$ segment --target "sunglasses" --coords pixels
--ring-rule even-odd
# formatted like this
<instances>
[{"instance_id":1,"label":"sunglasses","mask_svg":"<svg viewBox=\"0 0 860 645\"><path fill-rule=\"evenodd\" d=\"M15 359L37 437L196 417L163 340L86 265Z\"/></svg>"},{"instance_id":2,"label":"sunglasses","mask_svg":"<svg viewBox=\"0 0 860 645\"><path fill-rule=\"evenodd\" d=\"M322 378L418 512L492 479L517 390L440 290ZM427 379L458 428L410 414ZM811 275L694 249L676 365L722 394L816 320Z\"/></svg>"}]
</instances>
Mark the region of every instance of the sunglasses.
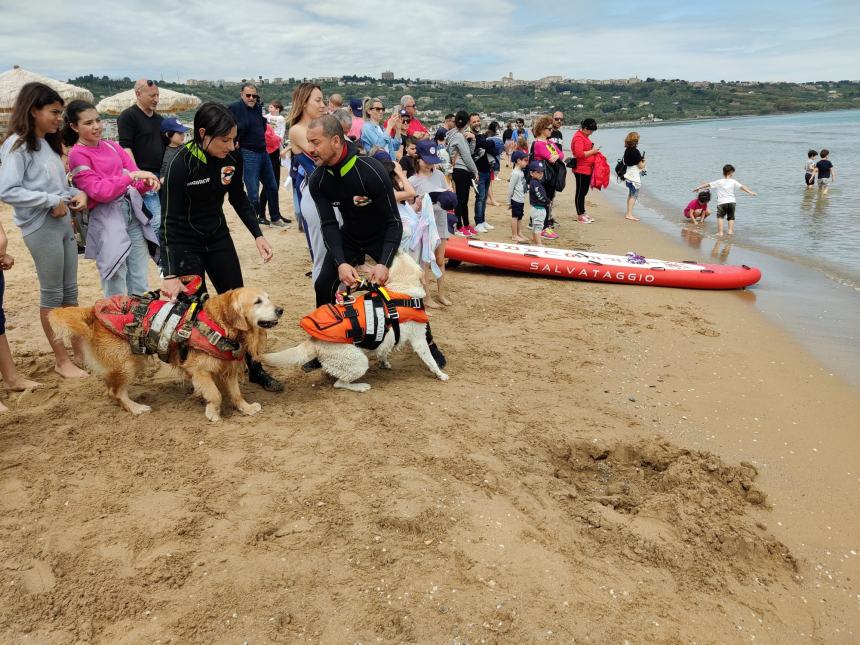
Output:
<instances>
[{"instance_id":1,"label":"sunglasses","mask_svg":"<svg viewBox=\"0 0 860 645\"><path fill-rule=\"evenodd\" d=\"M553 117L553 120L556 121L562 121L564 120L563 117Z\"/></svg>"},{"instance_id":2,"label":"sunglasses","mask_svg":"<svg viewBox=\"0 0 860 645\"><path fill-rule=\"evenodd\" d=\"M158 86L158 82L154 80L146 80L146 85L149 87Z\"/></svg>"},{"instance_id":3,"label":"sunglasses","mask_svg":"<svg viewBox=\"0 0 860 645\"><path fill-rule=\"evenodd\" d=\"M261 97L257 94L245 94L243 95L247 98L259 99Z\"/></svg>"},{"instance_id":4,"label":"sunglasses","mask_svg":"<svg viewBox=\"0 0 860 645\"><path fill-rule=\"evenodd\" d=\"M368 109L372 111L383 111L386 109L383 107L372 107Z\"/></svg>"}]
</instances>

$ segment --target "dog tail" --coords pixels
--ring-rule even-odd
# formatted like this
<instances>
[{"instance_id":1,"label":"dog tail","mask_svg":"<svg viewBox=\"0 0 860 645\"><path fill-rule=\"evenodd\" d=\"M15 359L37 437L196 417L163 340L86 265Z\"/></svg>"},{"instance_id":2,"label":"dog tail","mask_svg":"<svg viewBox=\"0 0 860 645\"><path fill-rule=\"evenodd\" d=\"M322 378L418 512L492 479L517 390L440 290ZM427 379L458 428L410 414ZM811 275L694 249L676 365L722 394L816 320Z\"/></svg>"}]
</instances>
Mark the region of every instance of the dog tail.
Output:
<instances>
[{"instance_id":1,"label":"dog tail","mask_svg":"<svg viewBox=\"0 0 860 645\"><path fill-rule=\"evenodd\" d=\"M96 320L93 307L60 307L52 310L49 314L48 319L57 336L66 339L70 337L78 337L88 340L92 340L93 330L93 325Z\"/></svg>"},{"instance_id":2,"label":"dog tail","mask_svg":"<svg viewBox=\"0 0 860 645\"><path fill-rule=\"evenodd\" d=\"M311 341L306 341L294 347L277 352L264 354L261 359L261 363L277 367L289 367L304 364L317 357L316 349Z\"/></svg>"}]
</instances>

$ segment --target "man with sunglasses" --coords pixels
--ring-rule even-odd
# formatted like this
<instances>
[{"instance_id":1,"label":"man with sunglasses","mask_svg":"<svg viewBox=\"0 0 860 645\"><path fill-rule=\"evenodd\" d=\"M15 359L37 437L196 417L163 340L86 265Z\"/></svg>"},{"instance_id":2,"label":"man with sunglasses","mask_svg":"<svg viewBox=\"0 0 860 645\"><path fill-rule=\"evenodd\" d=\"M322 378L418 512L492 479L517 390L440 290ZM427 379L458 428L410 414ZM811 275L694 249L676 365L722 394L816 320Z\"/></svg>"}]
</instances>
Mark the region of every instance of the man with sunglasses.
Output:
<instances>
[{"instance_id":1,"label":"man with sunglasses","mask_svg":"<svg viewBox=\"0 0 860 645\"><path fill-rule=\"evenodd\" d=\"M548 141L555 144L559 151L563 151L563 135L560 129L564 124L564 114L560 111L556 111L553 115L552 131L548 139Z\"/></svg>"},{"instance_id":2,"label":"man with sunglasses","mask_svg":"<svg viewBox=\"0 0 860 645\"><path fill-rule=\"evenodd\" d=\"M410 95L404 95L401 99L401 110L405 111L409 118L408 127L406 130L405 135L416 141L420 141L428 136L428 130L420 120L416 116L416 103L414 98Z\"/></svg>"},{"instance_id":3,"label":"man with sunglasses","mask_svg":"<svg viewBox=\"0 0 860 645\"><path fill-rule=\"evenodd\" d=\"M243 83L240 94L240 99L228 106L237 124L238 134L238 144L243 162L243 178L248 196L260 224L270 224L262 214L259 193L259 186L262 181L264 191L269 207L272 226L285 226L287 222L281 217L278 199L278 185L266 146L265 135L267 122L262 112L260 98L256 86L251 83Z\"/></svg>"},{"instance_id":4,"label":"man with sunglasses","mask_svg":"<svg viewBox=\"0 0 860 645\"><path fill-rule=\"evenodd\" d=\"M165 150L165 145L161 132L161 124L163 117L156 112L159 99L159 90L157 81L146 79L138 79L134 87L136 103L123 111L117 119L118 140L120 145L131 155L139 169L151 172L157 176L160 171ZM158 230L161 219L161 206L158 191L149 191L142 196L145 209L151 217L151 224L154 230Z\"/></svg>"}]
</instances>

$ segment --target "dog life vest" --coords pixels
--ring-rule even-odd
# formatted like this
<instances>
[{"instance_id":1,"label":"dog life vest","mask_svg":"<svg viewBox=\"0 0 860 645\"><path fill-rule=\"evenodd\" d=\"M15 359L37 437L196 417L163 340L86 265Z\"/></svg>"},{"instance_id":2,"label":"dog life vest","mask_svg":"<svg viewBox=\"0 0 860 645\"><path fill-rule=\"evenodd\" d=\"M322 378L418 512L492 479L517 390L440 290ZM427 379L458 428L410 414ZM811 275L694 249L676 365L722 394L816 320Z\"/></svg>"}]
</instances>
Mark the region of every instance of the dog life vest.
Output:
<instances>
[{"instance_id":1,"label":"dog life vest","mask_svg":"<svg viewBox=\"0 0 860 645\"><path fill-rule=\"evenodd\" d=\"M337 343L350 343L365 349L375 349L381 344L386 332L391 328L395 333L395 345L400 339L400 323L405 322L429 323L422 298L412 298L405 294L389 293L382 287L372 289L368 294L355 297L349 297L341 304L328 304L320 307L310 314L301 319L299 324L310 336L323 341Z\"/></svg>"},{"instance_id":2,"label":"dog life vest","mask_svg":"<svg viewBox=\"0 0 860 645\"><path fill-rule=\"evenodd\" d=\"M142 295L118 295L98 301L94 306L94 315L108 330L129 341L133 354L157 354L162 361L169 362L170 350L178 346L183 362L190 347L222 360L240 360L244 354L239 343L225 337L225 330L211 319L202 308L208 295L195 295L203 280L198 276L186 276L179 279L185 284L190 294L180 294L175 303L160 299L159 291L152 291Z\"/></svg>"}]
</instances>

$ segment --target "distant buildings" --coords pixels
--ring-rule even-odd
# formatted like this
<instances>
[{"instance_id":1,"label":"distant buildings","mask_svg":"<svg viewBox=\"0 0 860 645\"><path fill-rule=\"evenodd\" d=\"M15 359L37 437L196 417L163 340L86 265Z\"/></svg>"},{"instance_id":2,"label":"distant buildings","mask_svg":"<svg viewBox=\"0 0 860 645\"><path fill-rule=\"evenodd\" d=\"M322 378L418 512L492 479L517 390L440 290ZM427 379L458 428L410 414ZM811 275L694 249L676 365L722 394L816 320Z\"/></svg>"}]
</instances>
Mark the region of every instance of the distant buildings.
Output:
<instances>
[{"instance_id":1,"label":"distant buildings","mask_svg":"<svg viewBox=\"0 0 860 645\"><path fill-rule=\"evenodd\" d=\"M394 76L393 72L389 71L383 71L381 75L381 80L386 81L384 80L392 81L394 80Z\"/></svg>"}]
</instances>

